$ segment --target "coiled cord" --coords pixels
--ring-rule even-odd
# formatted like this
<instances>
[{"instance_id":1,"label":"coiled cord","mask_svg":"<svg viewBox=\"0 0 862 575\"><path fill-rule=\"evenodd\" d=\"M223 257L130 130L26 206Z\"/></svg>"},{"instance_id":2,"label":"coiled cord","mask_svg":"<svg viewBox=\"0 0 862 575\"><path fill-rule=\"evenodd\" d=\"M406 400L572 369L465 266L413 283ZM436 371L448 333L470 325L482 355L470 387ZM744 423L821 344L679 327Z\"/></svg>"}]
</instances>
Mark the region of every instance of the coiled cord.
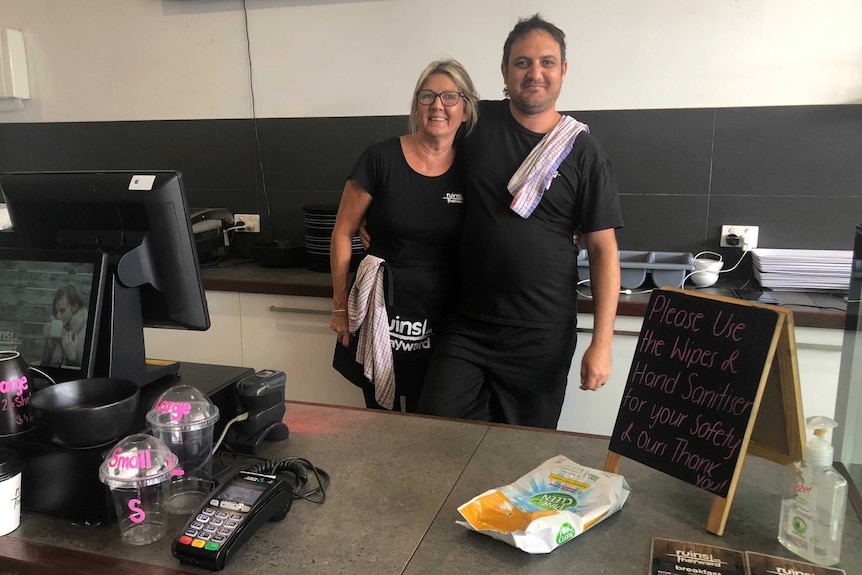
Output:
<instances>
[{"instance_id":1,"label":"coiled cord","mask_svg":"<svg viewBox=\"0 0 862 575\"><path fill-rule=\"evenodd\" d=\"M294 478L291 482L294 488L294 499L302 499L319 504L324 503L326 495L325 491L330 479L329 473L315 466L305 458L286 458L279 460L263 460L246 469L246 471L259 474L275 476L286 473ZM313 489L305 489L310 476L314 477Z\"/></svg>"}]
</instances>

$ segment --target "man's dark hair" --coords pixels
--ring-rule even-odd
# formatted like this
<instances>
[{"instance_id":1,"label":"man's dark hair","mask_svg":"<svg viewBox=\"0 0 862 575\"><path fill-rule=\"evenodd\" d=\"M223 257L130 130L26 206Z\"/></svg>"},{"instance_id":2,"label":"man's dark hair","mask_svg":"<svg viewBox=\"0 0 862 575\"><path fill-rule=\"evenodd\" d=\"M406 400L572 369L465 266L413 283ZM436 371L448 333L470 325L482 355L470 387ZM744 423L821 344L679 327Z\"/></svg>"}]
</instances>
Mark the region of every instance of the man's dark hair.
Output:
<instances>
[{"instance_id":1,"label":"man's dark hair","mask_svg":"<svg viewBox=\"0 0 862 575\"><path fill-rule=\"evenodd\" d=\"M502 64L508 67L512 44L534 30L542 30L548 33L556 40L560 47L561 59L561 63L566 61L565 33L553 24L545 20L538 13L528 18L520 19L508 36L504 44Z\"/></svg>"}]
</instances>

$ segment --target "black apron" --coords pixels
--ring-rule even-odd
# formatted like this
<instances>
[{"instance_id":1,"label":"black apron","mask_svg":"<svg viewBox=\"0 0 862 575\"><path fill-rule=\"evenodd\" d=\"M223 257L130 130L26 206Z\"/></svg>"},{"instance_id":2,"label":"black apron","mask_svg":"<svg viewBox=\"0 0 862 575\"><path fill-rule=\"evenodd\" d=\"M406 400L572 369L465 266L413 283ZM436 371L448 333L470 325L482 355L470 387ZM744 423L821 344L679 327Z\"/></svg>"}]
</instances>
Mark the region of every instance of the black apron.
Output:
<instances>
[{"instance_id":1,"label":"black apron","mask_svg":"<svg viewBox=\"0 0 862 575\"><path fill-rule=\"evenodd\" d=\"M384 269L384 295L389 322L396 386L396 411L402 396L406 396L408 408L418 400L431 356L432 346L443 315L454 300L454 269L434 267L430 268L402 267L385 264ZM363 389L368 405L369 395L373 398L374 385L363 375L364 366L356 361L357 336L351 336L350 346L346 348L336 341L333 363L335 369L355 385Z\"/></svg>"}]
</instances>

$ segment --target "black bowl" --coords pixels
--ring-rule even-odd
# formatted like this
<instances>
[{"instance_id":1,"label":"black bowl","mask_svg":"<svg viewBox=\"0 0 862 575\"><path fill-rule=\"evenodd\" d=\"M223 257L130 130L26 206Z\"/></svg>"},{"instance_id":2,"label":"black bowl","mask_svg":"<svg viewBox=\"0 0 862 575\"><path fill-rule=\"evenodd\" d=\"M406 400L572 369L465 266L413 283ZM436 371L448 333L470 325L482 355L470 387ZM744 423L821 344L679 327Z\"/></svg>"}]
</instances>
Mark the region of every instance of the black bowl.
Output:
<instances>
[{"instance_id":1,"label":"black bowl","mask_svg":"<svg viewBox=\"0 0 862 575\"><path fill-rule=\"evenodd\" d=\"M136 418L140 395L139 386L131 381L112 378L93 378L59 383L43 389L33 394L31 404L36 418L39 434L42 438L64 447L83 448L102 446L119 439L130 432Z\"/></svg>"},{"instance_id":2,"label":"black bowl","mask_svg":"<svg viewBox=\"0 0 862 575\"><path fill-rule=\"evenodd\" d=\"M284 240L275 240L277 241L261 242L255 243L253 248L254 258L262 267L279 268L302 267L306 265L306 252L305 245L302 241Z\"/></svg>"}]
</instances>

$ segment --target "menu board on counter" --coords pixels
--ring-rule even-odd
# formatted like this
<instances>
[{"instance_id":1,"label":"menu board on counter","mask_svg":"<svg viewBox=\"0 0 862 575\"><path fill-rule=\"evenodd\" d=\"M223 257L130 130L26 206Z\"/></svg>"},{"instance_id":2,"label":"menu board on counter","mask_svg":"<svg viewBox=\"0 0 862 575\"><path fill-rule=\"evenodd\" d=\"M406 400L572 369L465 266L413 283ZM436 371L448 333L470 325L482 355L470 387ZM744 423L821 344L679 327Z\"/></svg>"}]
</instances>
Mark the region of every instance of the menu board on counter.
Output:
<instances>
[{"instance_id":1,"label":"menu board on counter","mask_svg":"<svg viewBox=\"0 0 862 575\"><path fill-rule=\"evenodd\" d=\"M633 459L717 496L707 529L721 535L745 454L749 451L783 463L800 457L804 435L791 312L785 308L675 289L654 289L644 319L611 438L605 470L617 472L621 456Z\"/></svg>"}]
</instances>

